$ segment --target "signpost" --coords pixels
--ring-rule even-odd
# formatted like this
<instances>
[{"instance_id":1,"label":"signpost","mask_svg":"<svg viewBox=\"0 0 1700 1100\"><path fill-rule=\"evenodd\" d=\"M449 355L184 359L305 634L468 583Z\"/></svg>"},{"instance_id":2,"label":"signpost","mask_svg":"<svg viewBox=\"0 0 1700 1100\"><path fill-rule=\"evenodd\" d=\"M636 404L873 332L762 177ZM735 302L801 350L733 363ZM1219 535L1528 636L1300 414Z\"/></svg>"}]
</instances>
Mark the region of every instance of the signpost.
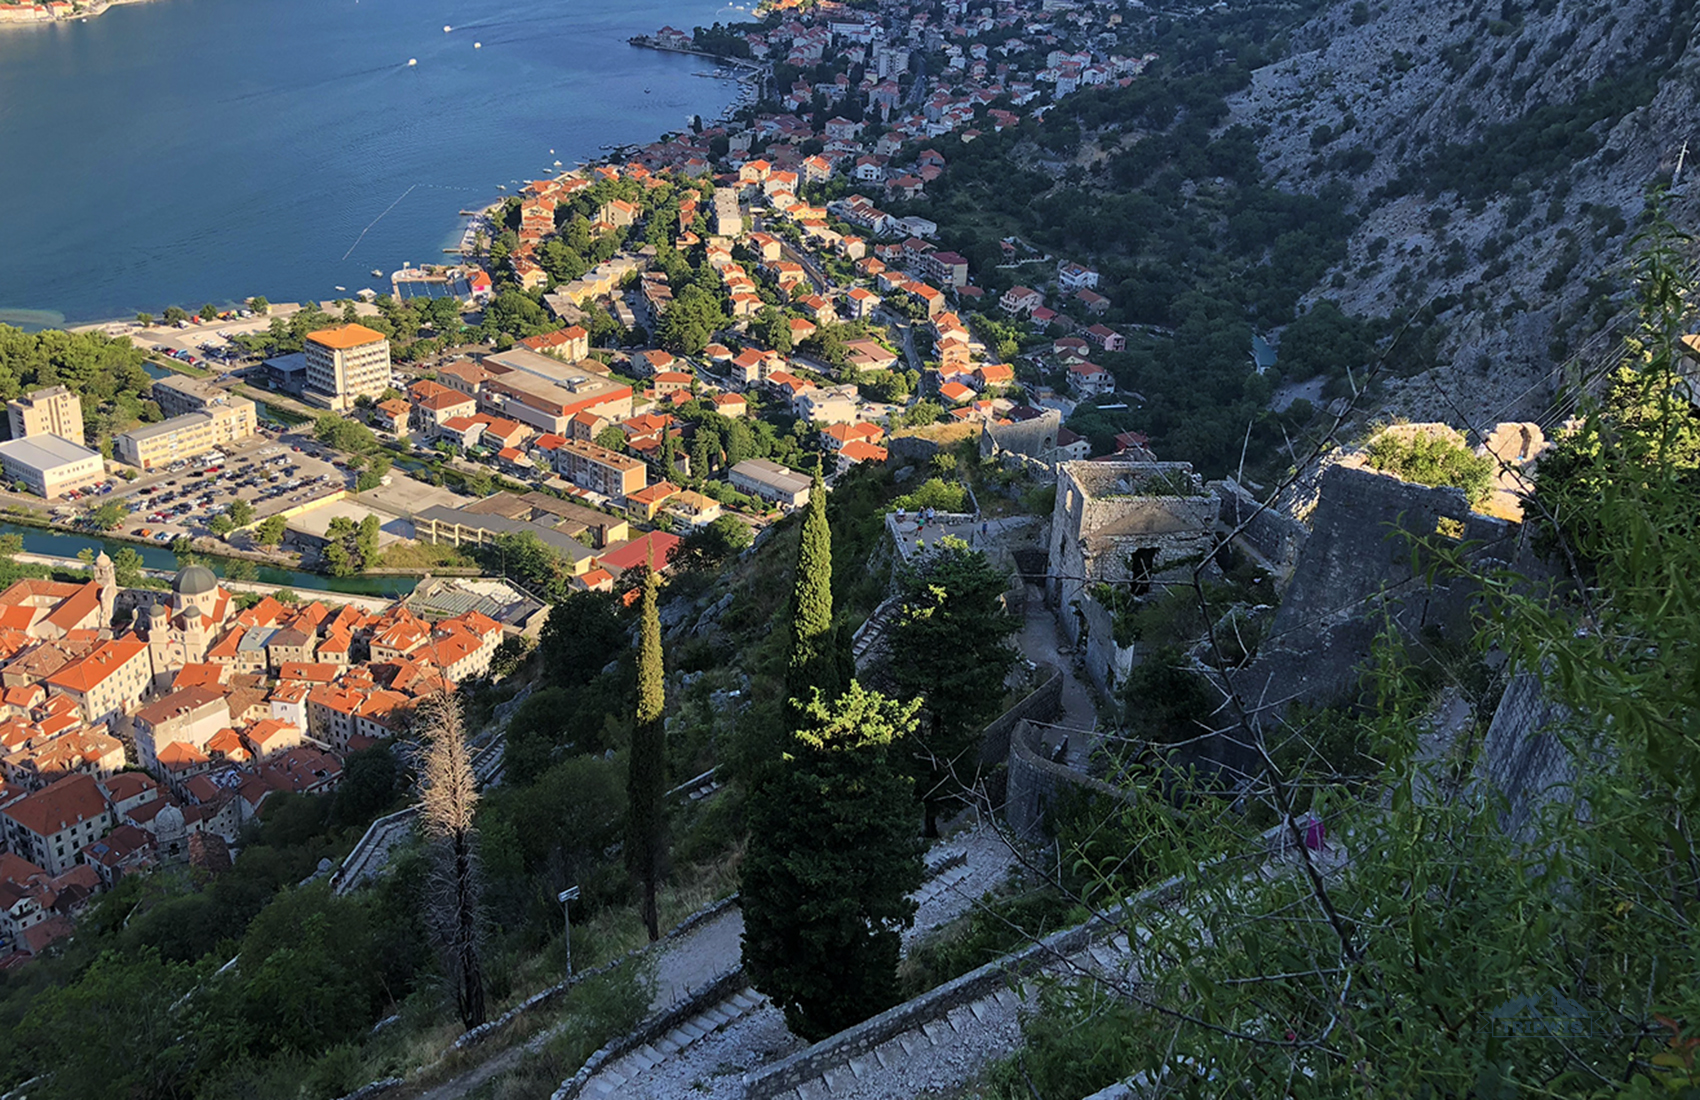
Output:
<instances>
[{"instance_id":1,"label":"signpost","mask_svg":"<svg viewBox=\"0 0 1700 1100\"><path fill-rule=\"evenodd\" d=\"M566 956L566 976L569 980L572 975L569 904L571 900L579 900L580 892L578 887L574 886L562 891L558 895L558 900L563 906L564 929Z\"/></svg>"}]
</instances>

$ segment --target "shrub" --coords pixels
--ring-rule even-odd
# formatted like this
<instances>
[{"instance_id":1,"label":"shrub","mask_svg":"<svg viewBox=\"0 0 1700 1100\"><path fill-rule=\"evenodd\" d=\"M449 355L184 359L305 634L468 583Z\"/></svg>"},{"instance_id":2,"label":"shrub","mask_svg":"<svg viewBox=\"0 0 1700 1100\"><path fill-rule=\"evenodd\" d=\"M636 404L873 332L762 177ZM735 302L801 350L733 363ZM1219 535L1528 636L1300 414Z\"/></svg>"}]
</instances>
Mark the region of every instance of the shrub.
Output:
<instances>
[{"instance_id":1,"label":"shrub","mask_svg":"<svg viewBox=\"0 0 1700 1100\"><path fill-rule=\"evenodd\" d=\"M1454 438L1431 432L1406 433L1385 431L1371 441L1367 448L1369 464L1377 470L1393 474L1405 480L1431 486L1450 486L1462 490L1472 505L1479 503L1492 490L1493 464L1490 458L1476 455Z\"/></svg>"}]
</instances>

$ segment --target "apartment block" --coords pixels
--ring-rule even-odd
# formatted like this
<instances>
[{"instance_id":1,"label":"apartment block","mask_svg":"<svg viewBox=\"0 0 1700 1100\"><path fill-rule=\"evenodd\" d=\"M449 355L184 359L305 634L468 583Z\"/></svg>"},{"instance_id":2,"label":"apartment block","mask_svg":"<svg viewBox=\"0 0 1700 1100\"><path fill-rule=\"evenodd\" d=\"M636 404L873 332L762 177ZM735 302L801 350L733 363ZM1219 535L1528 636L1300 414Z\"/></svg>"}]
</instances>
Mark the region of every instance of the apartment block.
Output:
<instances>
[{"instance_id":1,"label":"apartment block","mask_svg":"<svg viewBox=\"0 0 1700 1100\"><path fill-rule=\"evenodd\" d=\"M647 481L646 464L641 460L614 452L586 441L573 439L565 441L556 451L557 472L573 484L612 499L619 499L644 487Z\"/></svg>"},{"instance_id":2,"label":"apartment block","mask_svg":"<svg viewBox=\"0 0 1700 1100\"><path fill-rule=\"evenodd\" d=\"M40 435L54 435L76 442L84 440L84 425L80 399L65 386L61 385L43 389L8 402L7 408L11 439L20 439Z\"/></svg>"},{"instance_id":3,"label":"apartment block","mask_svg":"<svg viewBox=\"0 0 1700 1100\"><path fill-rule=\"evenodd\" d=\"M113 815L96 779L87 775L74 775L61 780L0 810L7 845L12 851L54 875L59 874L78 863L81 850L101 837L113 824Z\"/></svg>"},{"instance_id":4,"label":"apartment block","mask_svg":"<svg viewBox=\"0 0 1700 1100\"><path fill-rule=\"evenodd\" d=\"M196 456L248 438L257 430L257 411L255 403L245 398L224 395L218 402L207 406L201 411L189 412L152 425L144 425L116 437L114 441L119 460L142 469L151 469Z\"/></svg>"}]
</instances>

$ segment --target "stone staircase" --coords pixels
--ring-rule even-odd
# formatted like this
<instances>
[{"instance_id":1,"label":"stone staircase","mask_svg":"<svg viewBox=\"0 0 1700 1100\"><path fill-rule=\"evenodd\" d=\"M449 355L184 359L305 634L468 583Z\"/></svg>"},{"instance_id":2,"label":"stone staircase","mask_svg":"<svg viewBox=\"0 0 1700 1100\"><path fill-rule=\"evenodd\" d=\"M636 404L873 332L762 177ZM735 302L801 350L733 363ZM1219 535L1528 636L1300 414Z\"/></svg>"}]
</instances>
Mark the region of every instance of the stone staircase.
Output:
<instances>
[{"instance_id":1,"label":"stone staircase","mask_svg":"<svg viewBox=\"0 0 1700 1100\"><path fill-rule=\"evenodd\" d=\"M646 1075L696 1042L729 1026L768 1004L767 999L746 987L677 1023L662 1034L596 1068L594 1075L570 1095L597 1100L638 1094Z\"/></svg>"},{"instance_id":2,"label":"stone staircase","mask_svg":"<svg viewBox=\"0 0 1700 1100\"><path fill-rule=\"evenodd\" d=\"M800 1080L784 1073L746 1077L746 1097L755 1100L904 1100L936 1090L958 1086L1022 1044L1021 1015L1035 1005L1040 975L1076 977L1089 973L1110 981L1128 981L1136 976L1136 963L1126 935L1118 934L1090 942L1071 954L1042 962L1024 975L1013 971L1001 981L980 979L961 988L970 998L954 1005L949 982L935 1004L875 1031L866 1042L845 1044L838 1057L816 1058Z\"/></svg>"},{"instance_id":3,"label":"stone staircase","mask_svg":"<svg viewBox=\"0 0 1700 1100\"><path fill-rule=\"evenodd\" d=\"M857 670L863 669L883 642L900 604L895 597L882 602L853 635L851 643L852 656Z\"/></svg>"}]
</instances>

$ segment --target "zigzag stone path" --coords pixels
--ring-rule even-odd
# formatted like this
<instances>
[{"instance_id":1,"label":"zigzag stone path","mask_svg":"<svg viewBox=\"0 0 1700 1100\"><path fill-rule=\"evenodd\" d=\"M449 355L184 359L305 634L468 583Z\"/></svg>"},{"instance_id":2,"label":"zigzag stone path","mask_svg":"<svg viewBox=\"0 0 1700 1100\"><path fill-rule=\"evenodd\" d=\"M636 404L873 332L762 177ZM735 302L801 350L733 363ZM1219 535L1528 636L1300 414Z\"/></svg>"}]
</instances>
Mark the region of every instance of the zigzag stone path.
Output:
<instances>
[{"instance_id":1,"label":"zigzag stone path","mask_svg":"<svg viewBox=\"0 0 1700 1100\"><path fill-rule=\"evenodd\" d=\"M708 1008L651 1043L610 1062L586 1083L579 1096L596 1100L739 1100L744 1096L743 1074L802 1050L806 1045L788 1032L781 1013L754 990L744 989ZM915 893L919 907L915 926L906 937L907 942L959 914L1008 875L1014 858L992 830L973 831L936 846L929 855L929 865L940 870ZM718 968L735 964L740 951L741 914L733 910L691 934L662 956L653 1011L669 1007L685 989L700 985ZM1008 1009L999 1002L993 1033L982 1040L1004 1051L1019 1035L1010 993ZM910 1040L917 1053L923 1049L918 1039ZM989 1021L993 1010L981 1007ZM674 992L670 997L664 987L671 984Z\"/></svg>"}]
</instances>

